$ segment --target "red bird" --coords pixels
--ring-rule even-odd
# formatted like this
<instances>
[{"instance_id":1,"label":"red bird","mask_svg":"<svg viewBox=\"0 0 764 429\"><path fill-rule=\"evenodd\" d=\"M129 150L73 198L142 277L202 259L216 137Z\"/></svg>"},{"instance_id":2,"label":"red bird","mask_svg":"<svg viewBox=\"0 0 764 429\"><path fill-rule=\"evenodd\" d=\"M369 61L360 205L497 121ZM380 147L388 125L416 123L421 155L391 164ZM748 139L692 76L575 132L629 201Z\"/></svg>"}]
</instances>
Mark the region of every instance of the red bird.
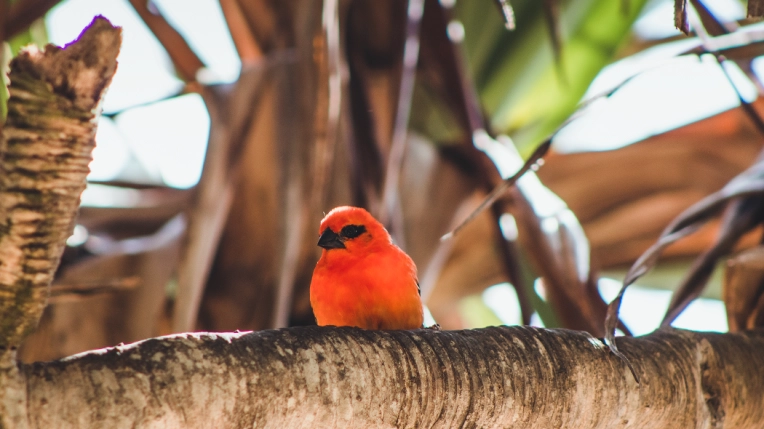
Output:
<instances>
[{"instance_id":1,"label":"red bird","mask_svg":"<svg viewBox=\"0 0 764 429\"><path fill-rule=\"evenodd\" d=\"M318 245L324 249L314 271L310 288L310 299L318 325L354 326L366 329L415 329L423 326L423 308L419 292L416 267L410 257L394 244L385 228L365 210L361 208L343 206L335 208L326 215L320 224Z\"/></svg>"}]
</instances>

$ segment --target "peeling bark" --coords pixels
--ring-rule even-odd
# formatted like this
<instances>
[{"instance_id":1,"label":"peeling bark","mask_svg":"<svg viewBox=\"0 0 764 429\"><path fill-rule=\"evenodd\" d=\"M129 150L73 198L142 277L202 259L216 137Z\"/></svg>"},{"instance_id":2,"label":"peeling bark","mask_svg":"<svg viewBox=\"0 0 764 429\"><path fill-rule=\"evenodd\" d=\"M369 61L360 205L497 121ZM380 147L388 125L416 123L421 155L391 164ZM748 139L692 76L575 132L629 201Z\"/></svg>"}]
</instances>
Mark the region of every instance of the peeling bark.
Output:
<instances>
[{"instance_id":1,"label":"peeling bark","mask_svg":"<svg viewBox=\"0 0 764 429\"><path fill-rule=\"evenodd\" d=\"M28 408L30 428L106 427L123 428L356 427L444 427L597 428L630 427L639 428L764 427L764 373L764 330L738 334L707 334L668 329L640 338L619 338L618 345L640 374L642 384L637 386L628 369L595 338L582 332L521 327L507 327L462 331L366 331L353 328L307 327L248 333L214 334L182 334L86 353L51 363L38 363L21 367L29 391Z\"/></svg>"},{"instance_id":2,"label":"peeling bark","mask_svg":"<svg viewBox=\"0 0 764 429\"><path fill-rule=\"evenodd\" d=\"M121 32L103 18L96 18L77 40L63 49L49 44L43 53L32 47L24 51L10 63L8 113L0 144L2 176L0 180L0 348L16 347L24 337L34 329L46 304L49 284L58 265L65 241L71 233L81 194L84 188L93 146L100 98L116 69L116 58L121 41Z\"/></svg>"}]
</instances>

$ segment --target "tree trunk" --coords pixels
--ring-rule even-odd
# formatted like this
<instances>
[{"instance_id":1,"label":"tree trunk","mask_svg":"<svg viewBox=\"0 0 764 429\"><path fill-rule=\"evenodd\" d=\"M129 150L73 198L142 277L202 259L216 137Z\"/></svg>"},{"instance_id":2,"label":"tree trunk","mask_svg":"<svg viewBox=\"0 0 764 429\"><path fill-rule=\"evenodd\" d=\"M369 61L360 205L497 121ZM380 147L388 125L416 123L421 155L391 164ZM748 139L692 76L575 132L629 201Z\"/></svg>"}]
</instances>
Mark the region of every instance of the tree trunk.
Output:
<instances>
[{"instance_id":1,"label":"tree trunk","mask_svg":"<svg viewBox=\"0 0 764 429\"><path fill-rule=\"evenodd\" d=\"M665 329L643 338L619 338L618 345L641 377L638 386L627 367L596 339L583 332L522 327L453 331L365 331L354 328L308 327L249 333L213 334L181 334L82 354L56 362L32 364L21 368L28 394L29 428L74 427L144 428L337 427L426 427L607 428L618 427L657 428L764 427L764 373L764 332L754 331L742 334L707 334Z\"/></svg>"},{"instance_id":2,"label":"tree trunk","mask_svg":"<svg viewBox=\"0 0 764 429\"><path fill-rule=\"evenodd\" d=\"M3 175L0 183L0 347L14 347L35 328L45 306L50 283L60 260L66 240L71 234L81 194L85 187L96 128L96 108L116 69L116 58L121 41L121 33L106 20L100 17L81 35L79 41L63 49L49 45L44 53L32 48L21 53L11 63L8 115L0 145Z\"/></svg>"},{"instance_id":3,"label":"tree trunk","mask_svg":"<svg viewBox=\"0 0 764 429\"><path fill-rule=\"evenodd\" d=\"M61 257L66 240L71 234L81 194L84 188L93 146L100 100L116 69L116 59L121 41L121 32L100 16L74 42L63 49L49 45L44 53L32 48L26 50L11 62L8 114L0 139L0 148L2 175L0 179L0 428L26 427L26 392L22 376L17 370L15 350L26 335L34 330L46 305L50 284Z\"/></svg>"}]
</instances>

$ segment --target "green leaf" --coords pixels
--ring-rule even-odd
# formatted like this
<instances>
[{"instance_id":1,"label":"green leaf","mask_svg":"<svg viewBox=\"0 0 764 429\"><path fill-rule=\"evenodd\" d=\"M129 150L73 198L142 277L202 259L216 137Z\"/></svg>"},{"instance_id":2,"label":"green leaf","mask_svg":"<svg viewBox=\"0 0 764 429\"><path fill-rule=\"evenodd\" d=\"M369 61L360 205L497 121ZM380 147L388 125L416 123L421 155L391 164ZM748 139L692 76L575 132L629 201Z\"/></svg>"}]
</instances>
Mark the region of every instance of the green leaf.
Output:
<instances>
[{"instance_id":1,"label":"green leaf","mask_svg":"<svg viewBox=\"0 0 764 429\"><path fill-rule=\"evenodd\" d=\"M628 10L624 10L622 2L610 0L580 0L565 2L560 12L560 23L564 41L559 65L554 61L549 33L544 19L541 2L520 3L513 2L517 16L517 32L511 33L505 31L501 20L464 18L465 32L465 47L485 108L489 112L494 132L511 134L515 142L524 154L558 127L574 110L591 82L603 67L611 62L618 48L629 35L631 26L646 2L642 0L630 1ZM479 2L461 2L458 4L471 3L461 11L467 13L469 8L476 9Z\"/></svg>"},{"instance_id":2,"label":"green leaf","mask_svg":"<svg viewBox=\"0 0 764 429\"><path fill-rule=\"evenodd\" d=\"M26 30L7 41L10 46L12 56L16 56L23 47L32 44L42 47L49 42L46 25L45 24L44 19L38 19L31 24Z\"/></svg>"},{"instance_id":3,"label":"green leaf","mask_svg":"<svg viewBox=\"0 0 764 429\"><path fill-rule=\"evenodd\" d=\"M7 101L9 97L8 86L9 83L8 78L8 67L11 56L11 50L8 43L0 43L0 48L3 52L0 52L0 124L4 123L7 113Z\"/></svg>"}]
</instances>

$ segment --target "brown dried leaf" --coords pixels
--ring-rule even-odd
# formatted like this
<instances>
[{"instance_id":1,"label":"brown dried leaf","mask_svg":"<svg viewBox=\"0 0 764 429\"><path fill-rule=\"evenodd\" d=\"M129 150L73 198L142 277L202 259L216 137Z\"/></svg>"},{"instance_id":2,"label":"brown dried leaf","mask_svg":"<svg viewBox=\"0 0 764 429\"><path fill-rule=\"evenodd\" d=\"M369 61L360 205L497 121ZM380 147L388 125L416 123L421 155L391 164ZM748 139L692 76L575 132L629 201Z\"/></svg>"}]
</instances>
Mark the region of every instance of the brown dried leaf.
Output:
<instances>
[{"instance_id":1,"label":"brown dried leaf","mask_svg":"<svg viewBox=\"0 0 764 429\"><path fill-rule=\"evenodd\" d=\"M447 258L437 279L434 291L430 293L426 302L436 321L445 329L461 329L465 327L458 315L458 311L460 300L469 295L480 293L487 287L509 280L503 268L504 262L501 258L494 240L496 221L490 212L485 212L468 226L465 232L451 241L437 243L441 246L447 246L448 250ZM464 201L462 209L471 210L480 200L483 193L475 193ZM420 277L423 281L423 288L426 288L425 279L420 271ZM423 294L428 292L423 289Z\"/></svg>"},{"instance_id":2,"label":"brown dried leaf","mask_svg":"<svg viewBox=\"0 0 764 429\"><path fill-rule=\"evenodd\" d=\"M400 213L399 186L402 164L406 147L410 116L417 66L419 58L420 36L420 25L425 6L425 0L408 0L407 19L405 31L405 42L403 50L403 59L400 74L394 125L388 156L381 201L377 215L378 219L384 224L398 226L392 230L392 235L402 241L402 227L401 216L395 216L396 212ZM398 222L394 222L397 217Z\"/></svg>"},{"instance_id":3,"label":"brown dried leaf","mask_svg":"<svg viewBox=\"0 0 764 429\"><path fill-rule=\"evenodd\" d=\"M658 237L667 224L689 206L719 189L750 165L762 148L762 141L752 123L741 109L735 108L709 118L613 151L568 153L564 154L552 153L547 157L545 166L538 173L543 182L566 202L583 224L591 244L595 260L602 267L633 263ZM713 245L716 228L705 228L701 231L671 246L664 251L664 256L694 256ZM753 103L757 110L763 107L761 99Z\"/></svg>"},{"instance_id":4,"label":"brown dried leaf","mask_svg":"<svg viewBox=\"0 0 764 429\"><path fill-rule=\"evenodd\" d=\"M718 237L714 246L698 257L673 296L662 322L661 326L669 326L694 299L698 297L706 285L708 280L713 272L719 258L729 253L742 236L760 224L764 210L764 205L759 197L733 200L728 206L723 218Z\"/></svg>"},{"instance_id":5,"label":"brown dried leaf","mask_svg":"<svg viewBox=\"0 0 764 429\"><path fill-rule=\"evenodd\" d=\"M677 29L688 35L689 35L689 25L687 11L687 0L675 0L675 25Z\"/></svg>"},{"instance_id":6,"label":"brown dried leaf","mask_svg":"<svg viewBox=\"0 0 764 429\"><path fill-rule=\"evenodd\" d=\"M748 0L748 4L747 15L750 18L760 18L764 16L764 0Z\"/></svg>"},{"instance_id":7,"label":"brown dried leaf","mask_svg":"<svg viewBox=\"0 0 764 429\"><path fill-rule=\"evenodd\" d=\"M349 8L341 20L346 23L342 29L349 73L349 118L352 123L351 135L348 148L352 175L350 182L354 196L352 204L368 208L375 213L380 197L385 165L383 155L389 151L389 144L393 140L395 119L403 73L402 62L406 34L401 29L400 23L407 21L406 2L350 2Z\"/></svg>"},{"instance_id":8,"label":"brown dried leaf","mask_svg":"<svg viewBox=\"0 0 764 429\"><path fill-rule=\"evenodd\" d=\"M627 274L619 293L609 306L606 319L606 340L611 348L615 349L614 337L618 312L623 295L627 287L655 266L660 255L667 246L680 239L696 231L716 215L727 205L729 201L737 198L764 194L764 161L761 160L733 179L721 190L703 199L686 210L671 223L664 231L658 241L639 258L632 266Z\"/></svg>"},{"instance_id":9,"label":"brown dried leaf","mask_svg":"<svg viewBox=\"0 0 764 429\"><path fill-rule=\"evenodd\" d=\"M258 46L265 55L270 54L282 49L295 47L294 32L285 29L293 29L295 25L294 20L296 14L295 10L302 4L296 1L258 1L236 0L246 23Z\"/></svg>"},{"instance_id":10,"label":"brown dried leaf","mask_svg":"<svg viewBox=\"0 0 764 429\"><path fill-rule=\"evenodd\" d=\"M573 213L562 200L545 187L531 171L517 181L517 188L512 190L513 211L518 224L522 244L547 287L547 299L554 308L564 326L568 328L586 330L599 337L604 334L602 322L607 307L596 289L596 276L590 271L590 247L580 224ZM475 145L487 154L505 177L521 165L522 160L510 140L502 135L497 142L484 133L476 135Z\"/></svg>"},{"instance_id":11,"label":"brown dried leaf","mask_svg":"<svg viewBox=\"0 0 764 429\"><path fill-rule=\"evenodd\" d=\"M764 245L743 251L732 257L727 261L723 286L723 298L727 312L728 326L730 333L764 326Z\"/></svg>"},{"instance_id":12,"label":"brown dried leaf","mask_svg":"<svg viewBox=\"0 0 764 429\"><path fill-rule=\"evenodd\" d=\"M719 36L724 34L728 34L737 30L738 26L736 22L722 22L715 16L711 10L706 7L703 0L689 0L697 12L704 28L712 36Z\"/></svg>"},{"instance_id":13,"label":"brown dried leaf","mask_svg":"<svg viewBox=\"0 0 764 429\"><path fill-rule=\"evenodd\" d=\"M541 277L546 293L546 299L552 307L562 326L566 328L587 331L596 336L604 336L603 321L607 306L597 290L597 276L590 270L588 242L573 213L566 208L549 216L539 216L526 198L521 194L522 190L514 194L514 204L521 240L529 258Z\"/></svg>"}]
</instances>

